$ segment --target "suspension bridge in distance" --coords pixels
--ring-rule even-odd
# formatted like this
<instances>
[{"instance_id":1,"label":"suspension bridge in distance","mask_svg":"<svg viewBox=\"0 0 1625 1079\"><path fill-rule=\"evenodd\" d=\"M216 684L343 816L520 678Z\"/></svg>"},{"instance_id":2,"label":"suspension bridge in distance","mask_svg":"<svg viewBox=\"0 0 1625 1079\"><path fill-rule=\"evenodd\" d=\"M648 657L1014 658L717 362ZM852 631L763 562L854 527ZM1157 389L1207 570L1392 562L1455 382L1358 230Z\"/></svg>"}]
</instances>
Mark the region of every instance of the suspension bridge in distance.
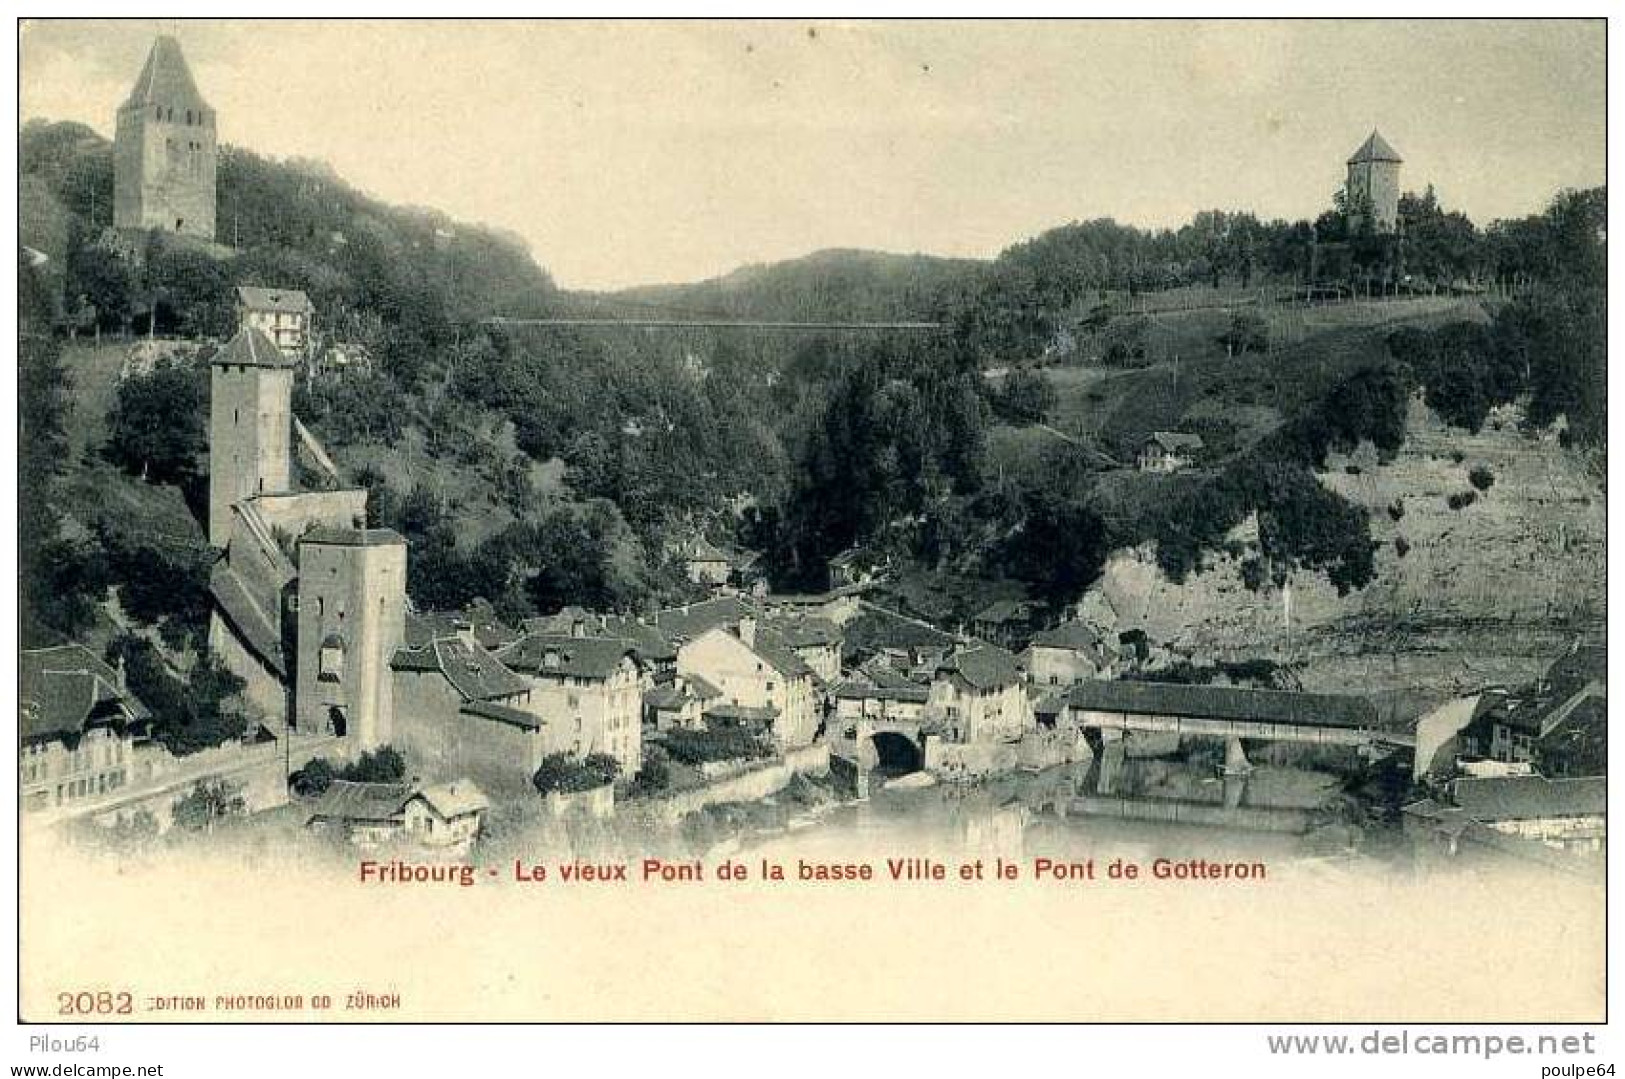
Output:
<instances>
[{"instance_id":1,"label":"suspension bridge in distance","mask_svg":"<svg viewBox=\"0 0 1625 1079\"><path fill-rule=\"evenodd\" d=\"M748 330L802 332L899 332L940 333L949 331L951 327L946 323L925 321L899 321L877 322L746 320L728 319L628 318L512 318L496 316L480 320L481 325L553 328L615 328L681 330Z\"/></svg>"}]
</instances>

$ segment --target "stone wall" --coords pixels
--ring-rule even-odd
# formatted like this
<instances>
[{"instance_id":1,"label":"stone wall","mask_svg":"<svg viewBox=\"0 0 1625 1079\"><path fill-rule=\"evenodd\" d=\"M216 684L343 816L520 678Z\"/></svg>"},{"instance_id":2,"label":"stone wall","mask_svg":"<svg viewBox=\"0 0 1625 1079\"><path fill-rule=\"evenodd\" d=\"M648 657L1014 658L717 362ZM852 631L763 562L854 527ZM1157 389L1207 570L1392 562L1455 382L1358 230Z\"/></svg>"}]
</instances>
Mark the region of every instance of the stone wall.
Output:
<instances>
[{"instance_id":1,"label":"stone wall","mask_svg":"<svg viewBox=\"0 0 1625 1079\"><path fill-rule=\"evenodd\" d=\"M656 818L673 823L687 814L712 805L760 800L783 789L796 774L825 775L830 772L830 753L827 743L815 744L788 750L763 765L704 786L649 800L643 805Z\"/></svg>"}]
</instances>

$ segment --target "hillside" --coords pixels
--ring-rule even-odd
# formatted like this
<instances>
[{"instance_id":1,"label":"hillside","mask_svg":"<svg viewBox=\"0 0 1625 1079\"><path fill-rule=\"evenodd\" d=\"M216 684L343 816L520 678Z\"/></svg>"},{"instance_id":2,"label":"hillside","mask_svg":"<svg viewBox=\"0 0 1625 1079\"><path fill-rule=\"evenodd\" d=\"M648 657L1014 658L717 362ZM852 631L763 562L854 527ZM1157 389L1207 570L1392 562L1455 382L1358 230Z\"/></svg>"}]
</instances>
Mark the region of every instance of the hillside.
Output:
<instances>
[{"instance_id":1,"label":"hillside","mask_svg":"<svg viewBox=\"0 0 1625 1079\"><path fill-rule=\"evenodd\" d=\"M607 293L575 293L567 298L585 313L611 311L634 317L722 318L777 320L925 320L942 316L951 297L969 288L988 264L974 260L832 248L782 262L745 266L723 276L695 283L642 287Z\"/></svg>"}]
</instances>

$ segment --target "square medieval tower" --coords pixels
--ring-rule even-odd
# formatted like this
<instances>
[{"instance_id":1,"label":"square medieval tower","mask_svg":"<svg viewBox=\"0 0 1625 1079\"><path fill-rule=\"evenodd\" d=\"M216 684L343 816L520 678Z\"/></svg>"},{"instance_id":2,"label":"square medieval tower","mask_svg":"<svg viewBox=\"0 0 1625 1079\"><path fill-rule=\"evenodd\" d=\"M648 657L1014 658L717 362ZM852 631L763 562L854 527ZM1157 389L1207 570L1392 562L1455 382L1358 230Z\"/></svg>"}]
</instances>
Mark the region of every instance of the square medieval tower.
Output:
<instances>
[{"instance_id":1,"label":"square medieval tower","mask_svg":"<svg viewBox=\"0 0 1625 1079\"><path fill-rule=\"evenodd\" d=\"M164 36L157 37L131 94L118 111L114 144L115 177L114 226L121 229L160 230L210 241L215 240L217 150L216 115L199 94L176 38Z\"/></svg>"}]
</instances>

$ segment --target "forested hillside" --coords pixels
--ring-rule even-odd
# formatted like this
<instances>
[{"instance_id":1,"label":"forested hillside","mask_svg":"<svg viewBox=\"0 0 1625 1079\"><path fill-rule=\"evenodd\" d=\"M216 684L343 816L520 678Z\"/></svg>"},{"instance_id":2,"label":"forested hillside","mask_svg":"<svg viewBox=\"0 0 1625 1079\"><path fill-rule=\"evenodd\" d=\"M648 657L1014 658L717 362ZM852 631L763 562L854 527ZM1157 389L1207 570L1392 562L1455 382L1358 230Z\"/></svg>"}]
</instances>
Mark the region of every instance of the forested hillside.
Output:
<instances>
[{"instance_id":1,"label":"forested hillside","mask_svg":"<svg viewBox=\"0 0 1625 1079\"><path fill-rule=\"evenodd\" d=\"M1314 223L1261 222L1250 214L1205 213L1178 230L1145 231L1100 220L1058 227L984 262L834 251L701 283L605 295L561 294L517 240L428 211L382 206L314 163L272 161L229 147L221 153L217 246L151 242L138 266L98 243L111 214L110 146L81 125L31 124L23 133L24 242L49 257L35 272L37 349L24 349L24 413L87 431L84 455L33 459L52 494L24 553L52 566L47 586L25 598L34 637L79 633L102 596L119 594L126 614L196 642L201 551L147 551L100 508L133 491L169 487L194 494L208 470L203 435L206 377L195 353L229 330L232 284L302 287L314 299L325 339L361 343L377 360L371 371L299 378L294 409L321 435L349 480L370 487L375 521L400 529L411 541L410 591L420 605L446 608L483 596L514 619L570 603L626 610L691 594L673 551L698 532L760 550L778 587L820 587L827 557L854 543L886 551L902 566L956 580L1008 583L1059 609L1097 578L1110 550L1152 540L1170 577L1189 572L1235 522L1265 508L1266 572L1323 574L1340 589L1361 589L1373 573L1367 513L1315 479L1328 454L1367 439L1390 453L1411 391L1467 430L1495 403L1527 398L1531 425L1562 419L1577 450L1603 439L1604 193L1565 193L1543 215L1480 229L1426 195L1405 198L1406 248L1342 231L1335 212ZM488 315L611 314L779 320L942 320L948 333L839 335L725 329L668 331L490 325ZM1171 481L1122 467L1149 429L1198 427L1212 440L1202 470ZM1335 298L1462 295L1476 330L1439 330L1440 315L1399 322L1382 299L1328 309L1342 322L1291 305L1311 285ZM113 386L128 332L194 345L190 360ZM80 424L62 379L100 377L112 416ZM130 586L140 564L172 583L156 598Z\"/></svg>"}]
</instances>

